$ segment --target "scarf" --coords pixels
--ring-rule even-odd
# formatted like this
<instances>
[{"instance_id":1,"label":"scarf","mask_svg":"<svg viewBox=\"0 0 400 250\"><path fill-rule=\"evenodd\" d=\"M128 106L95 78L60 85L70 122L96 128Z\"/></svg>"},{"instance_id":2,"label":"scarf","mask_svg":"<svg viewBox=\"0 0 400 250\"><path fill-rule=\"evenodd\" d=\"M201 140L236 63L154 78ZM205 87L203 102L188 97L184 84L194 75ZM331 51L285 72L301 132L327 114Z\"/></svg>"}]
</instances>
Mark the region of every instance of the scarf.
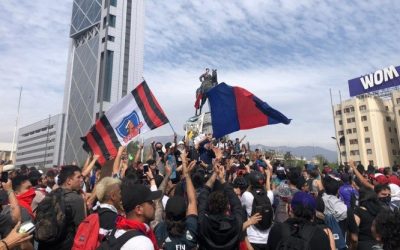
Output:
<instances>
[{"instance_id":1,"label":"scarf","mask_svg":"<svg viewBox=\"0 0 400 250\"><path fill-rule=\"evenodd\" d=\"M33 220L34 216L31 206L33 200L36 195L35 190L34 188L31 188L25 192L21 194L16 195L16 197L20 206L24 207L28 212Z\"/></svg>"},{"instance_id":2,"label":"scarf","mask_svg":"<svg viewBox=\"0 0 400 250\"><path fill-rule=\"evenodd\" d=\"M116 228L118 229L122 229L126 230L128 229L132 229L140 231L147 237L152 241L155 250L159 250L159 249L155 235L153 231L150 227L147 226L143 223L136 220L130 220L124 217L120 216L118 216L116 223Z\"/></svg>"}]
</instances>

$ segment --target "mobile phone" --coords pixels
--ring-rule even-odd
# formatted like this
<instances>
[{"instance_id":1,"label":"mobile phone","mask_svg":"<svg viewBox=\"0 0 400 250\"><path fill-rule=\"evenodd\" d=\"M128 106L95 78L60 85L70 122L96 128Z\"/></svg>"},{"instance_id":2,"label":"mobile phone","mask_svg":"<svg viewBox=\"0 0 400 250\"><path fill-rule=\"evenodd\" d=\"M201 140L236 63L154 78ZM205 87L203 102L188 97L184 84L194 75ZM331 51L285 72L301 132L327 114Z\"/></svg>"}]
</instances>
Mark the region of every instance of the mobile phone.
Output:
<instances>
[{"instance_id":1,"label":"mobile phone","mask_svg":"<svg viewBox=\"0 0 400 250\"><path fill-rule=\"evenodd\" d=\"M143 172L146 173L149 171L149 167L148 164L144 164L143 167Z\"/></svg>"},{"instance_id":2,"label":"mobile phone","mask_svg":"<svg viewBox=\"0 0 400 250\"><path fill-rule=\"evenodd\" d=\"M172 169L171 169L172 171L170 177L170 179L175 179L177 177L176 174L176 170L177 166L175 156L171 155L168 155L168 163Z\"/></svg>"},{"instance_id":3,"label":"mobile phone","mask_svg":"<svg viewBox=\"0 0 400 250\"><path fill-rule=\"evenodd\" d=\"M35 226L31 221L27 221L27 222L22 223L18 231L18 233L26 233L30 234L31 233L35 230Z\"/></svg>"},{"instance_id":4,"label":"mobile phone","mask_svg":"<svg viewBox=\"0 0 400 250\"><path fill-rule=\"evenodd\" d=\"M4 183L6 183L8 180L8 172L2 172L1 175L0 181Z\"/></svg>"}]
</instances>

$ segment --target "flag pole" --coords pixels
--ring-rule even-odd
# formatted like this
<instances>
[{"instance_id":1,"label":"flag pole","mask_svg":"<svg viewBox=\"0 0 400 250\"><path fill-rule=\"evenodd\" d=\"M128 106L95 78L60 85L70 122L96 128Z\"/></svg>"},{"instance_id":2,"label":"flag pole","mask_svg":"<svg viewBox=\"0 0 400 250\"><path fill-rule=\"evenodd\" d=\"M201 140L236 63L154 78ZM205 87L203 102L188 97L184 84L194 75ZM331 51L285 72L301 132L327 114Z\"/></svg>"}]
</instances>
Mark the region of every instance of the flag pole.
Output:
<instances>
[{"instance_id":1,"label":"flag pole","mask_svg":"<svg viewBox=\"0 0 400 250\"><path fill-rule=\"evenodd\" d=\"M143 162L144 154L144 139L142 136L142 143L143 147L141 151L141 162ZM140 149L140 144L139 147Z\"/></svg>"},{"instance_id":2,"label":"flag pole","mask_svg":"<svg viewBox=\"0 0 400 250\"><path fill-rule=\"evenodd\" d=\"M173 133L176 134L176 133L171 123L169 121L168 124L169 124L171 129L172 129Z\"/></svg>"}]
</instances>

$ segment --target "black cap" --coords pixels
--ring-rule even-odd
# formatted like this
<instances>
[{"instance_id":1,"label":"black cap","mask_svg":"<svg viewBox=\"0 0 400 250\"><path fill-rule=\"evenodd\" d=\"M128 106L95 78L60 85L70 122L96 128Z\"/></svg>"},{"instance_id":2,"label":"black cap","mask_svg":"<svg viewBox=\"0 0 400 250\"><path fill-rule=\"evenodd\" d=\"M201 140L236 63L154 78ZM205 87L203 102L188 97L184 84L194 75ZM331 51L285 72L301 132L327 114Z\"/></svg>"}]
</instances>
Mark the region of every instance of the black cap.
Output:
<instances>
[{"instance_id":1,"label":"black cap","mask_svg":"<svg viewBox=\"0 0 400 250\"><path fill-rule=\"evenodd\" d=\"M144 203L145 202L155 200L161 198L162 194L162 191L158 190L156 191L152 191L146 186L142 184L134 184L124 187L126 188L122 188L121 192L122 200L123 207L126 213L128 213L133 210L136 206Z\"/></svg>"},{"instance_id":2,"label":"black cap","mask_svg":"<svg viewBox=\"0 0 400 250\"><path fill-rule=\"evenodd\" d=\"M184 219L186 216L186 206L185 199L181 196L176 196L169 198L166 204L165 210L166 214L166 217L171 219L175 221L178 221Z\"/></svg>"}]
</instances>

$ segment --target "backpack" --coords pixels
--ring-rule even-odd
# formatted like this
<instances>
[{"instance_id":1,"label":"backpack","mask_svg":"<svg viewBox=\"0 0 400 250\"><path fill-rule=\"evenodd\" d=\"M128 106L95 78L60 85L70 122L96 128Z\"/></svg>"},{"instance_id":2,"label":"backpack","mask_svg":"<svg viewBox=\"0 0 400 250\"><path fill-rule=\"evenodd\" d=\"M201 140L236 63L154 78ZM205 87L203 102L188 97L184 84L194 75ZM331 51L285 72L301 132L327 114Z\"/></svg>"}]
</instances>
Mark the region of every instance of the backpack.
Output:
<instances>
[{"instance_id":1,"label":"backpack","mask_svg":"<svg viewBox=\"0 0 400 250\"><path fill-rule=\"evenodd\" d=\"M346 247L346 242L341 229L338 223L334 217L333 215L329 214L330 215L325 215L325 219L324 220L326 225L331 229L335 242L336 248L340 250L341 249L345 249Z\"/></svg>"},{"instance_id":2,"label":"backpack","mask_svg":"<svg viewBox=\"0 0 400 250\"><path fill-rule=\"evenodd\" d=\"M262 217L262 218L257 224L253 225L258 229L263 231L271 227L274 215L273 216L273 211L271 203L266 191L262 190L252 190L251 192L254 197L251 215L253 215L256 213L260 213Z\"/></svg>"},{"instance_id":3,"label":"backpack","mask_svg":"<svg viewBox=\"0 0 400 250\"><path fill-rule=\"evenodd\" d=\"M276 250L309 250L310 248L309 244L315 231L317 227L312 225L304 224L296 228L295 232L293 232L292 228L289 224L285 223L282 223L283 234L282 235L282 239L278 244Z\"/></svg>"},{"instance_id":4,"label":"backpack","mask_svg":"<svg viewBox=\"0 0 400 250\"><path fill-rule=\"evenodd\" d=\"M119 237L117 238L115 237L115 233L117 229L113 229L113 231L108 235L105 238L101 243L97 250L118 250L127 242L134 237L142 235L144 235L141 231L137 230L131 230L127 231Z\"/></svg>"},{"instance_id":5,"label":"backpack","mask_svg":"<svg viewBox=\"0 0 400 250\"><path fill-rule=\"evenodd\" d=\"M93 250L99 247L100 246L99 235L100 224L99 219L99 214L97 213L93 213L87 217L82 221L77 229L75 236L73 245L72 250Z\"/></svg>"},{"instance_id":6,"label":"backpack","mask_svg":"<svg viewBox=\"0 0 400 250\"><path fill-rule=\"evenodd\" d=\"M36 216L34 222L36 228L34 234L34 239L39 242L46 243L55 243L59 241L62 237L65 237L67 228L66 211L64 196L64 192L62 188L60 188L55 190L46 196L38 205L36 212Z\"/></svg>"}]
</instances>

